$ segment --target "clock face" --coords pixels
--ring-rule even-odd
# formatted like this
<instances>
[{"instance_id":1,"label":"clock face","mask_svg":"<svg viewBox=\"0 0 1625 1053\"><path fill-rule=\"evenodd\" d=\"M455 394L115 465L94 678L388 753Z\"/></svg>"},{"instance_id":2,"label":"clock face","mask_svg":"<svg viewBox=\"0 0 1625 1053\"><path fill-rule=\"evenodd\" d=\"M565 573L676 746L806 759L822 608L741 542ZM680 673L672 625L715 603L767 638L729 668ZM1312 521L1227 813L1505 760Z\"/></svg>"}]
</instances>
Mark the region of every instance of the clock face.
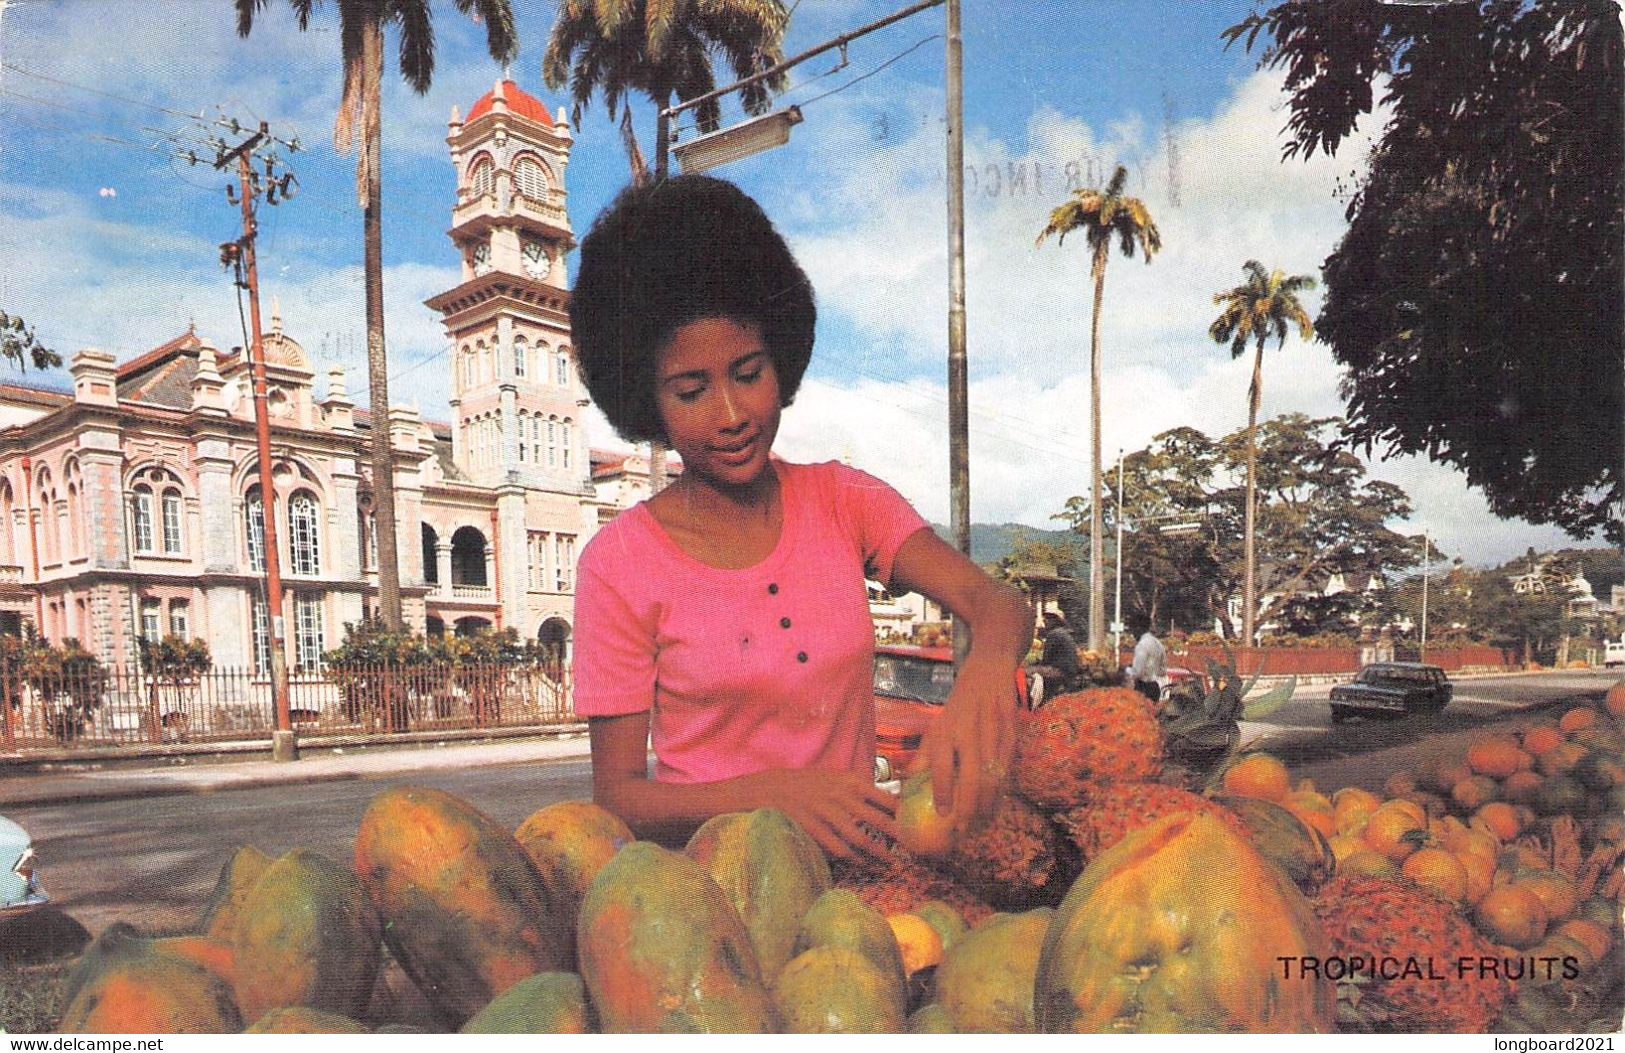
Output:
<instances>
[{"instance_id":1,"label":"clock face","mask_svg":"<svg viewBox=\"0 0 1625 1053\"><path fill-rule=\"evenodd\" d=\"M548 274L551 268L551 261L544 246L538 241L526 241L522 247L522 264L527 275L533 279L540 280Z\"/></svg>"},{"instance_id":2,"label":"clock face","mask_svg":"<svg viewBox=\"0 0 1625 1053\"><path fill-rule=\"evenodd\" d=\"M471 260L474 271L477 275L486 273L490 268L490 245L484 241L475 245L472 251Z\"/></svg>"}]
</instances>

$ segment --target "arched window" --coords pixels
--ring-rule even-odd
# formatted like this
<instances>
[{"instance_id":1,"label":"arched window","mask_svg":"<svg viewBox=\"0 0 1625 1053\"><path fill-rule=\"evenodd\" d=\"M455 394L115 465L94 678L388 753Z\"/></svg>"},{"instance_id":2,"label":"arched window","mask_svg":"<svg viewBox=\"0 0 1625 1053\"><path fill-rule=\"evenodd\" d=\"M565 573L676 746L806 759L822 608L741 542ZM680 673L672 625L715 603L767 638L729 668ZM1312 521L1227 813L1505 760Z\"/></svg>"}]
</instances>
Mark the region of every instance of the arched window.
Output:
<instances>
[{"instance_id":1,"label":"arched window","mask_svg":"<svg viewBox=\"0 0 1625 1053\"><path fill-rule=\"evenodd\" d=\"M463 388L469 388L475 383L474 376L474 357L472 349L466 343L462 349L460 361L462 384Z\"/></svg>"},{"instance_id":2,"label":"arched window","mask_svg":"<svg viewBox=\"0 0 1625 1053\"><path fill-rule=\"evenodd\" d=\"M526 376L528 361L528 345L526 339L522 336L514 338L513 349L513 360L514 376L522 378Z\"/></svg>"},{"instance_id":3,"label":"arched window","mask_svg":"<svg viewBox=\"0 0 1625 1053\"><path fill-rule=\"evenodd\" d=\"M153 496L151 488L143 484L135 487L132 492L131 501L131 516L132 544L135 551L141 553L151 553L154 549L154 519Z\"/></svg>"},{"instance_id":4,"label":"arched window","mask_svg":"<svg viewBox=\"0 0 1625 1053\"><path fill-rule=\"evenodd\" d=\"M478 360L477 377L477 382L485 382L491 380L490 360L488 350L482 340L475 344L475 353Z\"/></svg>"},{"instance_id":5,"label":"arched window","mask_svg":"<svg viewBox=\"0 0 1625 1053\"><path fill-rule=\"evenodd\" d=\"M486 572L486 553L487 543L483 533L473 526L463 526L452 534L451 568L453 585L487 586L488 582Z\"/></svg>"},{"instance_id":6,"label":"arched window","mask_svg":"<svg viewBox=\"0 0 1625 1053\"><path fill-rule=\"evenodd\" d=\"M568 470L571 466L571 450L573 442L572 434L573 430L571 420L567 418L562 422L561 431L561 467Z\"/></svg>"},{"instance_id":7,"label":"arched window","mask_svg":"<svg viewBox=\"0 0 1625 1053\"><path fill-rule=\"evenodd\" d=\"M364 494L358 498L358 535L362 569L367 570L376 568L378 563L377 548L376 520L371 497Z\"/></svg>"},{"instance_id":8,"label":"arched window","mask_svg":"<svg viewBox=\"0 0 1625 1053\"><path fill-rule=\"evenodd\" d=\"M9 480L0 479L0 521L0 558L10 565L17 562L15 555L16 549L13 530L13 514L15 503L12 487Z\"/></svg>"},{"instance_id":9,"label":"arched window","mask_svg":"<svg viewBox=\"0 0 1625 1053\"><path fill-rule=\"evenodd\" d=\"M167 554L180 554L183 550L183 507L181 494L178 490L168 489L161 496L162 528L162 541L163 551Z\"/></svg>"},{"instance_id":10,"label":"arched window","mask_svg":"<svg viewBox=\"0 0 1625 1053\"><path fill-rule=\"evenodd\" d=\"M519 462L527 462L527 441L529 417L528 413L522 410L518 416L518 430L520 439L517 445L517 451Z\"/></svg>"},{"instance_id":11,"label":"arched window","mask_svg":"<svg viewBox=\"0 0 1625 1053\"><path fill-rule=\"evenodd\" d=\"M263 507L258 488L250 491L244 505L245 523L245 535L249 570L257 572L264 572L266 567Z\"/></svg>"},{"instance_id":12,"label":"arched window","mask_svg":"<svg viewBox=\"0 0 1625 1053\"><path fill-rule=\"evenodd\" d=\"M438 536L434 528L427 523L422 523L420 527L421 531L421 544L424 580L427 584L435 584L439 583L438 568Z\"/></svg>"},{"instance_id":13,"label":"arched window","mask_svg":"<svg viewBox=\"0 0 1625 1053\"><path fill-rule=\"evenodd\" d=\"M481 154L471 164L468 177L469 193L476 198L493 194L495 190L495 170L491 155Z\"/></svg>"},{"instance_id":14,"label":"arched window","mask_svg":"<svg viewBox=\"0 0 1625 1053\"><path fill-rule=\"evenodd\" d=\"M542 428L542 420L539 413L532 418L529 437L532 445L532 459L535 464L541 464L543 459Z\"/></svg>"},{"instance_id":15,"label":"arched window","mask_svg":"<svg viewBox=\"0 0 1625 1053\"><path fill-rule=\"evenodd\" d=\"M560 386L570 386L570 372L569 351L568 347L559 347L556 362L556 383Z\"/></svg>"},{"instance_id":16,"label":"arched window","mask_svg":"<svg viewBox=\"0 0 1625 1053\"><path fill-rule=\"evenodd\" d=\"M289 546L292 573L302 575L315 575L320 573L319 509L316 500L308 492L300 491L292 496L288 502Z\"/></svg>"},{"instance_id":17,"label":"arched window","mask_svg":"<svg viewBox=\"0 0 1625 1053\"><path fill-rule=\"evenodd\" d=\"M557 422L555 418L550 417L547 422L546 431L546 462L548 467L557 467Z\"/></svg>"},{"instance_id":18,"label":"arched window","mask_svg":"<svg viewBox=\"0 0 1625 1053\"><path fill-rule=\"evenodd\" d=\"M69 459L64 466L64 476L66 491L65 515L63 524L62 545L64 556L69 558L82 556L84 552L82 521L83 513L81 476L77 460Z\"/></svg>"},{"instance_id":19,"label":"arched window","mask_svg":"<svg viewBox=\"0 0 1625 1053\"><path fill-rule=\"evenodd\" d=\"M514 166L515 189L522 196L532 201L540 203L545 201L548 190L548 181L546 169L535 156L527 154L519 157Z\"/></svg>"}]
</instances>

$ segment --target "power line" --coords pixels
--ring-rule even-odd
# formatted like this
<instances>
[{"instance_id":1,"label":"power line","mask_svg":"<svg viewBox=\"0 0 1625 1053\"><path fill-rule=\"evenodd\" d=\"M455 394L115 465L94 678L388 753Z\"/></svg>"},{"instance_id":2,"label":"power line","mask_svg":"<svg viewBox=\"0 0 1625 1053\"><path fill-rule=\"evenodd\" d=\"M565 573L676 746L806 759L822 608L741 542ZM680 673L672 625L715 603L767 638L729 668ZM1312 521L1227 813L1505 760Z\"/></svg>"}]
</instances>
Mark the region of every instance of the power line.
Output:
<instances>
[{"instance_id":1,"label":"power line","mask_svg":"<svg viewBox=\"0 0 1625 1053\"><path fill-rule=\"evenodd\" d=\"M194 119L197 115L174 110L148 102L124 96L54 77L21 67L9 62L0 61L0 67L25 76L133 105L144 107L175 117L189 120Z\"/></svg>"}]
</instances>

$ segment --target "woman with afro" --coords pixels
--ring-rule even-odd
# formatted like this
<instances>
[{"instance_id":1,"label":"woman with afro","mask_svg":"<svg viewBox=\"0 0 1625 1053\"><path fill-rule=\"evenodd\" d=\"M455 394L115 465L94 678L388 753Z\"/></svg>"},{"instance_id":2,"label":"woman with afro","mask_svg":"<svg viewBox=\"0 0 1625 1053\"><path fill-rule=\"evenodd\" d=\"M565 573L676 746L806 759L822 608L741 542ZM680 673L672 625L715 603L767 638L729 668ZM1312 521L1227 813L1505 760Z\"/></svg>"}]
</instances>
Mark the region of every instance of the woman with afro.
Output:
<instances>
[{"instance_id":1,"label":"woman with afro","mask_svg":"<svg viewBox=\"0 0 1625 1053\"><path fill-rule=\"evenodd\" d=\"M792 817L832 856L875 857L895 834L895 797L874 784L873 632L864 578L935 599L970 627L972 643L947 703L921 748L939 807L963 825L988 809L1010 758L1017 709L1016 670L1031 638L1032 612L1018 591L992 579L937 536L897 492L873 476L837 463L795 464L772 455L781 413L793 400L812 353L815 310L811 284L757 203L728 182L690 175L626 190L599 216L582 244L570 315L579 367L593 400L627 441L661 441L682 458L680 478L604 526L582 552L577 580L574 668L576 710L589 722L595 800L624 819L639 837L678 842L712 815L772 806Z\"/></svg>"}]
</instances>

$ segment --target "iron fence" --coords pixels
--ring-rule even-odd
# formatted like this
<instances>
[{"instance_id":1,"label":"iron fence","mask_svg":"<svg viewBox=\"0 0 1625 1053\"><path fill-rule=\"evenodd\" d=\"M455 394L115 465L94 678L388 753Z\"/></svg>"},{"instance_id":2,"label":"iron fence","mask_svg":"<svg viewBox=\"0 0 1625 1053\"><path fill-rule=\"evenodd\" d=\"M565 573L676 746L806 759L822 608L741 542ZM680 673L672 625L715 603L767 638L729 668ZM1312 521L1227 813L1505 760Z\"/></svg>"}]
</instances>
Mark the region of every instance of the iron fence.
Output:
<instances>
[{"instance_id":1,"label":"iron fence","mask_svg":"<svg viewBox=\"0 0 1625 1053\"><path fill-rule=\"evenodd\" d=\"M268 739L276 725L272 684L267 676L249 670L220 668L189 678L156 677L137 668L101 667L48 678L0 671L0 751ZM347 735L553 725L574 722L568 669L554 665L427 665L355 667L294 672L289 675L290 716L294 729L304 735Z\"/></svg>"}]
</instances>

